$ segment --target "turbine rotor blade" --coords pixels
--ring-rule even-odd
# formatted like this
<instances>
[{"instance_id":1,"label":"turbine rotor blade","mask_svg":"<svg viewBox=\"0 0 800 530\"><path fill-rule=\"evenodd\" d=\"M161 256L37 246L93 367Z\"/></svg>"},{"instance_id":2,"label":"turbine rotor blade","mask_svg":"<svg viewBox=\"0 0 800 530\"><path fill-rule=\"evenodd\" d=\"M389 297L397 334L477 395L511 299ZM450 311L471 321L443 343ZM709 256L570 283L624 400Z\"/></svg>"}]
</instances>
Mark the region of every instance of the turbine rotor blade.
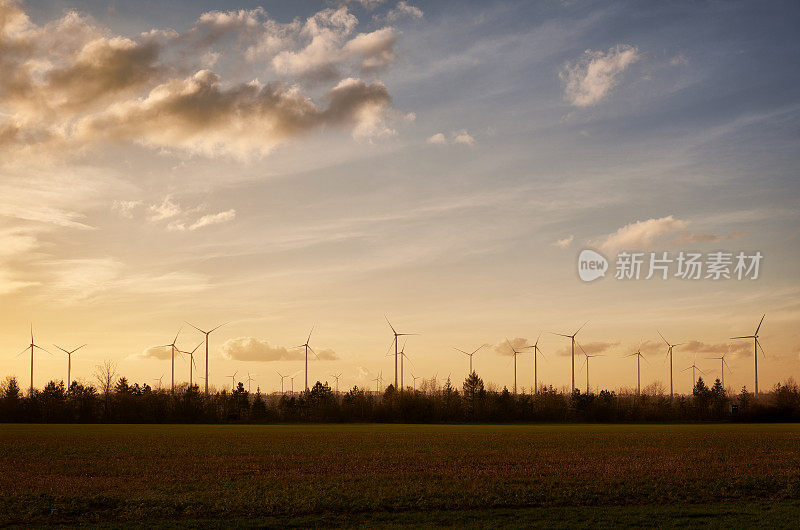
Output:
<instances>
[{"instance_id":1,"label":"turbine rotor blade","mask_svg":"<svg viewBox=\"0 0 800 530\"><path fill-rule=\"evenodd\" d=\"M737 337L731 337L730 340L740 339L744 339L755 338L755 336L739 336Z\"/></svg>"},{"instance_id":2,"label":"turbine rotor blade","mask_svg":"<svg viewBox=\"0 0 800 530\"><path fill-rule=\"evenodd\" d=\"M390 326L390 327L395 335L397 334L395 329L394 328L386 315L384 315L387 322Z\"/></svg>"},{"instance_id":3,"label":"turbine rotor blade","mask_svg":"<svg viewBox=\"0 0 800 530\"><path fill-rule=\"evenodd\" d=\"M657 332L665 343L669 346L670 345L669 343L660 332L660 331L657 330Z\"/></svg>"},{"instance_id":4,"label":"turbine rotor blade","mask_svg":"<svg viewBox=\"0 0 800 530\"><path fill-rule=\"evenodd\" d=\"M225 323L218 325L206 333L209 334L218 329L230 323L231 322L225 322Z\"/></svg>"},{"instance_id":5,"label":"turbine rotor blade","mask_svg":"<svg viewBox=\"0 0 800 530\"><path fill-rule=\"evenodd\" d=\"M765 314L764 314L761 319L757 328L754 334L754 336L757 336L758 333L765 317Z\"/></svg>"},{"instance_id":6,"label":"turbine rotor blade","mask_svg":"<svg viewBox=\"0 0 800 530\"><path fill-rule=\"evenodd\" d=\"M583 327L585 327L586 324L588 324L588 320L579 328L578 329L573 335L574 336L578 334Z\"/></svg>"}]
</instances>

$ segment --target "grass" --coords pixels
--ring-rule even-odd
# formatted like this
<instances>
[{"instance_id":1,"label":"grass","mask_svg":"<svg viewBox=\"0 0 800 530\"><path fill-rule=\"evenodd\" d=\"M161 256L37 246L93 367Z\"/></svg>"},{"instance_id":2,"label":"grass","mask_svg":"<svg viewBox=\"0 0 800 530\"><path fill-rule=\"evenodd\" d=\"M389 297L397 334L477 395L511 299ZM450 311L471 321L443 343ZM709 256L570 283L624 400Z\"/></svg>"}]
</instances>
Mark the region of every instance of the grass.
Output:
<instances>
[{"instance_id":1,"label":"grass","mask_svg":"<svg viewBox=\"0 0 800 530\"><path fill-rule=\"evenodd\" d=\"M766 524L787 528L800 514L800 425L761 425L293 425L0 425L0 524L58 524L91 523L185 525L296 526L515 526L521 523L548 526L718 526Z\"/></svg>"}]
</instances>

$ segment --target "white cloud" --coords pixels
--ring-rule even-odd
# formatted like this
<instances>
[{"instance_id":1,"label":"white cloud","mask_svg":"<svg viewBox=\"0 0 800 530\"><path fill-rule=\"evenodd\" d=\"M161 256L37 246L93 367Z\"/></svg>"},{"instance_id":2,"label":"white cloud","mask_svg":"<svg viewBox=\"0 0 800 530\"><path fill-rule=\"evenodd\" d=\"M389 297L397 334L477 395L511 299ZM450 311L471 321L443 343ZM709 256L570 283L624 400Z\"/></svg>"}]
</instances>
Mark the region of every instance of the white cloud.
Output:
<instances>
[{"instance_id":1,"label":"white cloud","mask_svg":"<svg viewBox=\"0 0 800 530\"><path fill-rule=\"evenodd\" d=\"M171 196L166 196L160 204L150 206L150 210L153 214L149 217L151 221L158 221L174 217L182 212L180 205L174 202Z\"/></svg>"},{"instance_id":2,"label":"white cloud","mask_svg":"<svg viewBox=\"0 0 800 530\"><path fill-rule=\"evenodd\" d=\"M470 146L474 145L475 141L474 137L469 134L467 130L451 131L449 140L443 133L437 133L425 139L427 143L437 145L458 144Z\"/></svg>"},{"instance_id":3,"label":"white cloud","mask_svg":"<svg viewBox=\"0 0 800 530\"><path fill-rule=\"evenodd\" d=\"M637 221L621 227L615 232L605 237L600 243L600 248L607 251L616 249L649 247L659 238L665 235L683 231L689 226L689 221L676 219L672 215L656 219L652 218L644 221Z\"/></svg>"},{"instance_id":4,"label":"white cloud","mask_svg":"<svg viewBox=\"0 0 800 530\"><path fill-rule=\"evenodd\" d=\"M567 248L570 245L574 239L574 235L571 235L565 238L561 239L560 239L554 242L553 245L563 249Z\"/></svg>"},{"instance_id":5,"label":"white cloud","mask_svg":"<svg viewBox=\"0 0 800 530\"><path fill-rule=\"evenodd\" d=\"M637 48L629 45L619 44L605 52L599 51L587 50L581 58L574 62L567 63L561 71L560 76L565 83L565 97L570 104L579 107L585 107L592 106L603 100L618 83L621 75L627 68L641 57Z\"/></svg>"},{"instance_id":6,"label":"white cloud","mask_svg":"<svg viewBox=\"0 0 800 530\"><path fill-rule=\"evenodd\" d=\"M180 231L188 230L192 231L211 225L224 223L232 220L236 217L236 212L233 208L229 210L213 214L204 215L188 226L182 222L175 221L167 226L167 230Z\"/></svg>"},{"instance_id":7,"label":"white cloud","mask_svg":"<svg viewBox=\"0 0 800 530\"><path fill-rule=\"evenodd\" d=\"M259 362L278 361L301 360L305 359L305 350L301 348L288 349L284 347L270 345L268 341L252 337L240 337L227 340L222 347L223 354L227 359L243 361L255 361ZM316 352L320 360L336 360L339 358L334 351L329 349L325 349ZM309 360L317 359L309 351Z\"/></svg>"},{"instance_id":8,"label":"white cloud","mask_svg":"<svg viewBox=\"0 0 800 530\"><path fill-rule=\"evenodd\" d=\"M120 217L127 218L129 219L133 217L133 212L140 204L141 206L141 201L135 200L115 200L112 204L112 210L117 212Z\"/></svg>"},{"instance_id":9,"label":"white cloud","mask_svg":"<svg viewBox=\"0 0 800 530\"><path fill-rule=\"evenodd\" d=\"M466 130L462 130L455 135L453 139L453 143L458 144L462 144L470 146L474 145L475 140Z\"/></svg>"},{"instance_id":10,"label":"white cloud","mask_svg":"<svg viewBox=\"0 0 800 530\"><path fill-rule=\"evenodd\" d=\"M405 1L400 1L396 6L387 13L386 19L390 22L396 22L403 18L421 19L423 16L423 11L415 6L410 5Z\"/></svg>"},{"instance_id":11,"label":"white cloud","mask_svg":"<svg viewBox=\"0 0 800 530\"><path fill-rule=\"evenodd\" d=\"M447 140L444 134L442 133L437 133L427 138L427 143L432 144L446 144Z\"/></svg>"},{"instance_id":12,"label":"white cloud","mask_svg":"<svg viewBox=\"0 0 800 530\"><path fill-rule=\"evenodd\" d=\"M591 243L606 251L631 248L647 248L658 242L671 245L704 243L721 241L738 237L741 233L735 232L727 236L723 236L701 233L692 233L687 231L690 221L676 219L671 215L661 218L653 218L643 221L637 221L621 227L615 232L598 241Z\"/></svg>"}]
</instances>

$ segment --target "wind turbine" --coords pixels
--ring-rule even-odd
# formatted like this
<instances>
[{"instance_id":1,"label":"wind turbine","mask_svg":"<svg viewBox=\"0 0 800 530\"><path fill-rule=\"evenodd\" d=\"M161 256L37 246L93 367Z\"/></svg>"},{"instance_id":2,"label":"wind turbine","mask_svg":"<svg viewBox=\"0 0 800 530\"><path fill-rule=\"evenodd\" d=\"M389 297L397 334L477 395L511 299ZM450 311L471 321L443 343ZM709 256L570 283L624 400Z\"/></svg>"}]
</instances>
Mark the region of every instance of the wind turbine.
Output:
<instances>
[{"instance_id":1,"label":"wind turbine","mask_svg":"<svg viewBox=\"0 0 800 530\"><path fill-rule=\"evenodd\" d=\"M411 375L413 379L412 385L412 390L415 391L415 383L417 379L422 378L414 375L412 372Z\"/></svg>"},{"instance_id":2,"label":"wind turbine","mask_svg":"<svg viewBox=\"0 0 800 530\"><path fill-rule=\"evenodd\" d=\"M379 395L379 389L383 382L382 373L383 372L379 372L378 376L373 380L376 382L376 395Z\"/></svg>"},{"instance_id":3,"label":"wind turbine","mask_svg":"<svg viewBox=\"0 0 800 530\"><path fill-rule=\"evenodd\" d=\"M641 352L639 347L637 351L625 356L626 357L630 357L637 356L637 395L641 395L640 362L644 357ZM644 360L647 362L647 359Z\"/></svg>"},{"instance_id":4,"label":"wind turbine","mask_svg":"<svg viewBox=\"0 0 800 530\"><path fill-rule=\"evenodd\" d=\"M532 348L534 352L534 394L538 394L538 353L542 353L540 347L539 349L538 345L541 335L541 333L534 345L525 347L528 348Z\"/></svg>"},{"instance_id":5,"label":"wind turbine","mask_svg":"<svg viewBox=\"0 0 800 530\"><path fill-rule=\"evenodd\" d=\"M158 381L158 389L160 390L162 387L162 382L164 375L164 374L158 378L154 378L154 381Z\"/></svg>"},{"instance_id":6,"label":"wind turbine","mask_svg":"<svg viewBox=\"0 0 800 530\"><path fill-rule=\"evenodd\" d=\"M179 328L179 331L177 332L175 337L171 343L160 346L165 348L168 347L171 349L171 392L174 393L175 380L174 373L175 369L174 368L174 363L175 353L177 349L176 344L177 339L180 333L182 328Z\"/></svg>"},{"instance_id":7,"label":"wind turbine","mask_svg":"<svg viewBox=\"0 0 800 530\"><path fill-rule=\"evenodd\" d=\"M513 353L514 363L514 394L517 395L517 356L523 352L520 350L516 350L510 342L508 338L506 337L507 342Z\"/></svg>"},{"instance_id":8,"label":"wind turbine","mask_svg":"<svg viewBox=\"0 0 800 530\"><path fill-rule=\"evenodd\" d=\"M86 346L85 344L74 349L69 351L59 346L54 344L54 346L64 352L68 355L68 360L67 383L67 389L69 389L71 381L71 355L80 349Z\"/></svg>"},{"instance_id":9,"label":"wind turbine","mask_svg":"<svg viewBox=\"0 0 800 530\"><path fill-rule=\"evenodd\" d=\"M305 390L307 391L309 390L308 383L308 351L311 350L311 351L319 361L319 358L315 351L310 347L309 343L312 332L313 334L314 327L312 326L311 330L305 343L297 346L292 349L305 348Z\"/></svg>"},{"instance_id":10,"label":"wind turbine","mask_svg":"<svg viewBox=\"0 0 800 530\"><path fill-rule=\"evenodd\" d=\"M297 374L297 372L289 376L291 383L291 391L290 395L292 395L294 394L293 387L293 383L295 378Z\"/></svg>"},{"instance_id":11,"label":"wind turbine","mask_svg":"<svg viewBox=\"0 0 800 530\"><path fill-rule=\"evenodd\" d=\"M453 348L456 350L464 354L469 357L469 373L471 374L473 371L473 356L480 350L486 346L488 345L484 343L476 349L470 353L467 352L458 348Z\"/></svg>"},{"instance_id":12,"label":"wind turbine","mask_svg":"<svg viewBox=\"0 0 800 530\"><path fill-rule=\"evenodd\" d=\"M706 374L703 370L696 366L696 357L692 365L688 367L683 369L682 371L686 371L687 370L692 369L692 373L693 379L692 387L693 389L695 385L697 380L696 379L696 375L695 371L699 371L702 374Z\"/></svg>"},{"instance_id":13,"label":"wind turbine","mask_svg":"<svg viewBox=\"0 0 800 530\"><path fill-rule=\"evenodd\" d=\"M601 354L588 354L581 348L585 356L586 376L587 380L586 385L586 392L587 396L590 392L589 379L589 359L595 357L604 356ZM580 348L580 343L579 346Z\"/></svg>"},{"instance_id":14,"label":"wind turbine","mask_svg":"<svg viewBox=\"0 0 800 530\"><path fill-rule=\"evenodd\" d=\"M281 379L281 393L284 394L284 379L289 377L289 375L284 375L279 372L276 371L276 372L279 376Z\"/></svg>"},{"instance_id":15,"label":"wind turbine","mask_svg":"<svg viewBox=\"0 0 800 530\"><path fill-rule=\"evenodd\" d=\"M187 354L190 358L190 364L189 362L190 373L189 386L191 387L193 384L193 364L196 368L195 358L194 360L194 354L199 347L204 343L200 342L192 351L185 351L181 350L176 347L174 350L182 354Z\"/></svg>"},{"instance_id":16,"label":"wind turbine","mask_svg":"<svg viewBox=\"0 0 800 530\"><path fill-rule=\"evenodd\" d=\"M723 388L725 388L724 379L724 371L726 366L728 366L729 371L731 369L730 368L725 358L727 354L727 353L721 356L717 357L706 358L708 359L712 359L719 360L721 361L721 383Z\"/></svg>"},{"instance_id":17,"label":"wind turbine","mask_svg":"<svg viewBox=\"0 0 800 530\"><path fill-rule=\"evenodd\" d=\"M209 373L208 369L209 353L209 335L214 331L229 323L227 322L219 325L215 327L208 331L205 331L194 325L190 323L185 322L195 329L200 332L204 334L205 338L205 394L208 395L208 379Z\"/></svg>"},{"instance_id":18,"label":"wind turbine","mask_svg":"<svg viewBox=\"0 0 800 530\"><path fill-rule=\"evenodd\" d=\"M758 358L757 354L760 347L762 354L765 358L765 353L759 342L758 337L758 333L763 322L765 315L764 313L761 320L756 330L752 336L746 336L734 337L730 340L741 339L746 339L750 338L754 339L755 378L755 395L758 396Z\"/></svg>"},{"instance_id":19,"label":"wind turbine","mask_svg":"<svg viewBox=\"0 0 800 530\"><path fill-rule=\"evenodd\" d=\"M658 333L662 339L668 347L668 351L667 354L669 358L670 362L670 397L672 398L674 397L673 384L673 348L684 344L685 343L670 344L658 330Z\"/></svg>"},{"instance_id":20,"label":"wind turbine","mask_svg":"<svg viewBox=\"0 0 800 530\"><path fill-rule=\"evenodd\" d=\"M238 371L236 371L232 374L233 375L227 376L232 378L232 391L235 391L235 378L238 373Z\"/></svg>"},{"instance_id":21,"label":"wind turbine","mask_svg":"<svg viewBox=\"0 0 800 530\"><path fill-rule=\"evenodd\" d=\"M248 385L248 393L252 392L251 391L251 382L255 380L255 379L252 378L250 373L248 371L248 377L246 381L247 381ZM252 375L256 375L258 374L254 374Z\"/></svg>"},{"instance_id":22,"label":"wind turbine","mask_svg":"<svg viewBox=\"0 0 800 530\"><path fill-rule=\"evenodd\" d=\"M571 335L556 333L552 333L560 336L571 339L571 355L572 359L571 372L572 390L576 389L575 388L575 352L574 348L576 341L575 337L579 332L588 322L587 320L578 330Z\"/></svg>"},{"instance_id":23,"label":"wind turbine","mask_svg":"<svg viewBox=\"0 0 800 530\"><path fill-rule=\"evenodd\" d=\"M342 373L338 373L340 374L331 374L331 377L335 379L336 387L336 394L340 393L339 392L339 378L341 377Z\"/></svg>"},{"instance_id":24,"label":"wind turbine","mask_svg":"<svg viewBox=\"0 0 800 530\"><path fill-rule=\"evenodd\" d=\"M392 330L393 336L394 336L393 341L389 348L390 351L393 344L395 351L394 355L395 359L395 377L394 383L395 389L398 389L398 336L404 336L419 335L416 333L398 333L393 326L386 315L385 316L386 320Z\"/></svg>"},{"instance_id":25,"label":"wind turbine","mask_svg":"<svg viewBox=\"0 0 800 530\"><path fill-rule=\"evenodd\" d=\"M46 352L51 355L53 354L42 347L35 344L34 339L32 325L31 323L30 333L31 335L31 341L29 345L24 348L21 352L17 354L17 357L23 353L30 349L31 363L30 395L32 398L34 390L34 349L40 349Z\"/></svg>"}]
</instances>

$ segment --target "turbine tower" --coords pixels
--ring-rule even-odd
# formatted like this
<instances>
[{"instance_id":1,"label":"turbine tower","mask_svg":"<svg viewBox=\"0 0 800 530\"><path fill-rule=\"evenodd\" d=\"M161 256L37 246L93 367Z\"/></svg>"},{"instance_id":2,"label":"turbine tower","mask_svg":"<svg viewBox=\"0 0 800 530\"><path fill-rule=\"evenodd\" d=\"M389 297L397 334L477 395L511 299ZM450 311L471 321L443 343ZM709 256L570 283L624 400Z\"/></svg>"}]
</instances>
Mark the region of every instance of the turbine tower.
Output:
<instances>
[{"instance_id":1,"label":"turbine tower","mask_svg":"<svg viewBox=\"0 0 800 530\"><path fill-rule=\"evenodd\" d=\"M727 353L721 356L717 357L706 358L709 359L720 360L721 362L721 383L724 390L725 385L724 372L726 365L730 371L730 368L725 358L727 355Z\"/></svg>"},{"instance_id":2,"label":"turbine tower","mask_svg":"<svg viewBox=\"0 0 800 530\"><path fill-rule=\"evenodd\" d=\"M190 323L186 322L188 324L198 331L204 334L205 338L205 394L208 395L208 384L209 370L208 366L209 356L209 335L214 331L218 329L223 326L228 324L228 322L219 325L213 328L208 331L205 331L194 325Z\"/></svg>"},{"instance_id":3,"label":"turbine tower","mask_svg":"<svg viewBox=\"0 0 800 530\"><path fill-rule=\"evenodd\" d=\"M34 349L40 349L46 352L51 355L53 354L42 347L35 344L34 339L32 324L31 323L30 331L31 341L29 345L24 348L21 352L17 354L17 357L23 353L30 349L31 362L30 363L30 371L31 373L29 394L32 398L34 390Z\"/></svg>"},{"instance_id":4,"label":"turbine tower","mask_svg":"<svg viewBox=\"0 0 800 530\"><path fill-rule=\"evenodd\" d=\"M277 371L276 372L279 376L281 379L281 393L284 394L284 379L289 377L288 375L284 375Z\"/></svg>"},{"instance_id":5,"label":"turbine tower","mask_svg":"<svg viewBox=\"0 0 800 530\"><path fill-rule=\"evenodd\" d=\"M412 379L413 377L412 387L412 391L415 391L415 384L417 379L422 378L418 376L416 376L412 373L411 372Z\"/></svg>"},{"instance_id":6,"label":"turbine tower","mask_svg":"<svg viewBox=\"0 0 800 530\"><path fill-rule=\"evenodd\" d=\"M231 377L232 381L232 391L235 391L235 378L238 373L238 371L236 371L231 375L227 377Z\"/></svg>"},{"instance_id":7,"label":"turbine tower","mask_svg":"<svg viewBox=\"0 0 800 530\"><path fill-rule=\"evenodd\" d=\"M331 374L331 377L335 379L336 389L335 391L338 396L339 390L339 379L342 375L342 373L338 373L340 374Z\"/></svg>"},{"instance_id":8,"label":"turbine tower","mask_svg":"<svg viewBox=\"0 0 800 530\"><path fill-rule=\"evenodd\" d=\"M667 355L669 359L670 365L670 398L674 398L673 381L673 348L685 344L685 343L670 344L658 330L658 333L662 339L668 347Z\"/></svg>"},{"instance_id":9,"label":"turbine tower","mask_svg":"<svg viewBox=\"0 0 800 530\"><path fill-rule=\"evenodd\" d=\"M419 335L416 333L398 333L393 326L386 315L385 316L386 320L392 330L393 336L393 341L391 345L390 343L389 351L393 345L395 351L394 355L395 359L395 374L394 383L395 389L398 389L398 354L399 356L398 347L398 336L404 336Z\"/></svg>"},{"instance_id":10,"label":"turbine tower","mask_svg":"<svg viewBox=\"0 0 800 530\"><path fill-rule=\"evenodd\" d=\"M534 394L538 394L538 354L542 353L540 347L539 349L538 345L541 335L541 333L534 345L525 347L528 348L532 348L534 355Z\"/></svg>"},{"instance_id":11,"label":"turbine tower","mask_svg":"<svg viewBox=\"0 0 800 530\"><path fill-rule=\"evenodd\" d=\"M70 351L67 350L59 346L54 344L54 346L62 351L68 355L67 383L66 388L69 389L71 382L71 355L80 349L86 346L86 344L80 346Z\"/></svg>"},{"instance_id":12,"label":"turbine tower","mask_svg":"<svg viewBox=\"0 0 800 530\"><path fill-rule=\"evenodd\" d=\"M514 363L514 395L518 394L517 393L517 356L523 352L514 348L506 336L506 340L513 353Z\"/></svg>"},{"instance_id":13,"label":"turbine tower","mask_svg":"<svg viewBox=\"0 0 800 530\"><path fill-rule=\"evenodd\" d=\"M579 332L588 322L587 321L575 332L571 335L562 334L558 333L552 333L560 336L571 339L571 390L575 390L575 352L574 348L576 341L575 337Z\"/></svg>"},{"instance_id":14,"label":"turbine tower","mask_svg":"<svg viewBox=\"0 0 800 530\"><path fill-rule=\"evenodd\" d=\"M586 392L587 396L590 392L589 377L589 359L595 357L604 356L601 354L588 354L581 348L585 356L586 376ZM580 343L579 346L580 348Z\"/></svg>"},{"instance_id":15,"label":"turbine tower","mask_svg":"<svg viewBox=\"0 0 800 530\"><path fill-rule=\"evenodd\" d=\"M307 391L309 390L308 383L308 351L310 350L319 361L319 358L315 351L310 347L309 343L312 332L313 334L314 327L312 326L311 330L305 343L297 346L292 349L305 348L305 390Z\"/></svg>"},{"instance_id":16,"label":"turbine tower","mask_svg":"<svg viewBox=\"0 0 800 530\"><path fill-rule=\"evenodd\" d=\"M758 337L758 333L763 322L765 315L764 313L761 320L758 325L756 330L753 335L749 336L732 337L731 340L742 339L747 339L752 338L754 341L754 349L755 371L754 370L755 378L755 395L758 396L758 358L757 354L760 347L762 354L765 358L765 353L759 342Z\"/></svg>"},{"instance_id":17,"label":"turbine tower","mask_svg":"<svg viewBox=\"0 0 800 530\"><path fill-rule=\"evenodd\" d=\"M248 385L248 393L251 393L251 382L256 380L252 378L250 373L248 371L248 377L246 381L247 381ZM258 374L254 374L252 375L256 375Z\"/></svg>"},{"instance_id":18,"label":"turbine tower","mask_svg":"<svg viewBox=\"0 0 800 530\"><path fill-rule=\"evenodd\" d=\"M171 392L174 393L175 379L174 374L175 370L174 367L174 363L175 353L177 349L176 344L177 339L180 333L182 328L179 328L179 330L171 343L160 346L164 348L170 347L171 351Z\"/></svg>"},{"instance_id":19,"label":"turbine tower","mask_svg":"<svg viewBox=\"0 0 800 530\"><path fill-rule=\"evenodd\" d=\"M185 351L181 350L176 347L174 350L182 354L186 354L190 357L190 361L189 366L190 370L189 387L193 386L193 366L196 367L195 359L194 354L199 347L204 343L200 342L192 351Z\"/></svg>"},{"instance_id":20,"label":"turbine tower","mask_svg":"<svg viewBox=\"0 0 800 530\"><path fill-rule=\"evenodd\" d=\"M640 363L643 358L644 358L639 348L637 351L625 356L626 357L637 357L637 396L641 396L641 392ZM644 360L647 361L647 359Z\"/></svg>"},{"instance_id":21,"label":"turbine tower","mask_svg":"<svg viewBox=\"0 0 800 530\"><path fill-rule=\"evenodd\" d=\"M706 374L703 370L696 366L696 359L694 359L692 365L680 371L686 371L690 369L692 369L692 374L693 378L692 387L694 389L697 380L696 379L696 371L698 371L702 374Z\"/></svg>"},{"instance_id":22,"label":"turbine tower","mask_svg":"<svg viewBox=\"0 0 800 530\"><path fill-rule=\"evenodd\" d=\"M486 346L487 346L487 344L483 344L470 353L466 351L462 350L458 348L453 348L456 350L464 354L469 357L469 373L471 374L473 371L473 356L480 350Z\"/></svg>"}]
</instances>

